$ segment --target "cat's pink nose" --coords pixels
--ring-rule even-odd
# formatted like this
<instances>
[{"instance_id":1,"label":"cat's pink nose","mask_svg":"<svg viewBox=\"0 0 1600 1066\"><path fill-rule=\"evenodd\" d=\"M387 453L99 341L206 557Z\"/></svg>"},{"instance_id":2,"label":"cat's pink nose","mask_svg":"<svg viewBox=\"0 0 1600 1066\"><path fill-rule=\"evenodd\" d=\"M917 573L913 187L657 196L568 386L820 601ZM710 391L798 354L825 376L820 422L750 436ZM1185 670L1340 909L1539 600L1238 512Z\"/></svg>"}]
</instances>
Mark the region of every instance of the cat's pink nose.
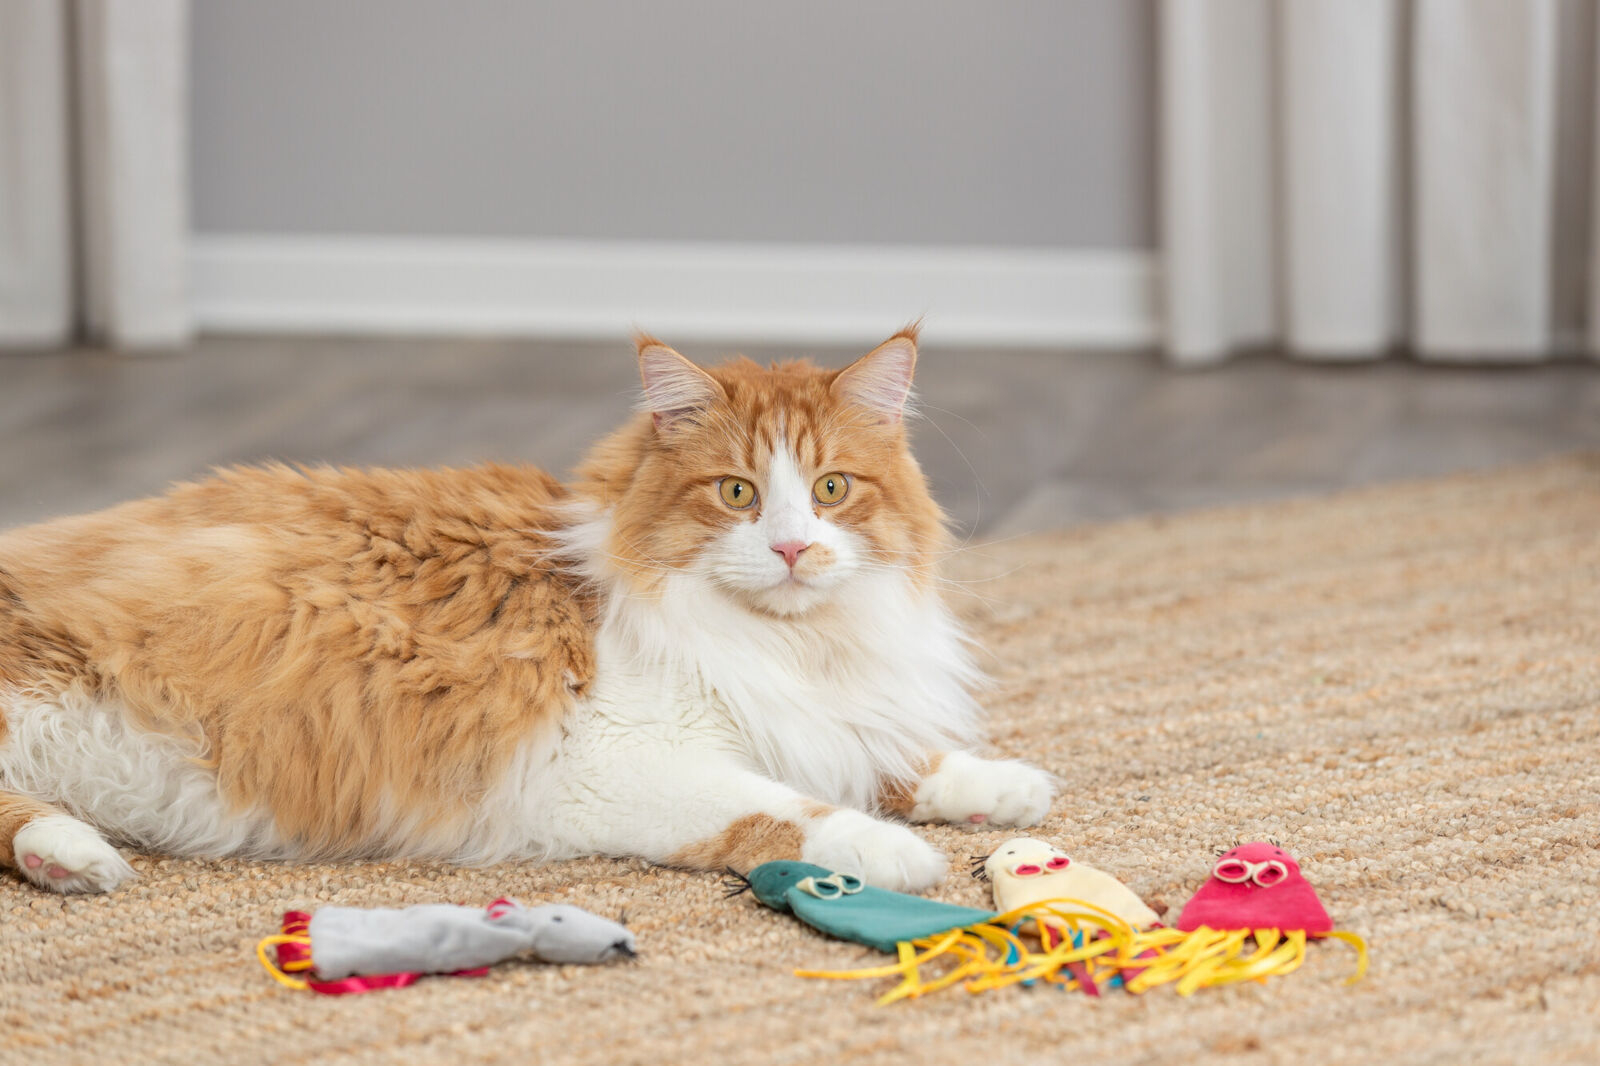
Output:
<instances>
[{"instance_id":1,"label":"cat's pink nose","mask_svg":"<svg viewBox=\"0 0 1600 1066\"><path fill-rule=\"evenodd\" d=\"M807 549L810 545L797 541L790 541L772 545L773 551L783 555L787 564L791 569L796 565L799 555Z\"/></svg>"}]
</instances>

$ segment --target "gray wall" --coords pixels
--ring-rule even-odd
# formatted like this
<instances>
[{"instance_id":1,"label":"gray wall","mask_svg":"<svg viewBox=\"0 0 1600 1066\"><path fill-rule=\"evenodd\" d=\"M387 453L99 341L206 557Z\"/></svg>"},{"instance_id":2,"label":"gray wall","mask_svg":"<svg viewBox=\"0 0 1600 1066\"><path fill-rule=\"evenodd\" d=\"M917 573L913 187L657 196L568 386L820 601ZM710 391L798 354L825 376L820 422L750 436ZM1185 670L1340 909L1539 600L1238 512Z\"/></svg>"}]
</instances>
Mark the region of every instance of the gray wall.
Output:
<instances>
[{"instance_id":1,"label":"gray wall","mask_svg":"<svg viewBox=\"0 0 1600 1066\"><path fill-rule=\"evenodd\" d=\"M1138 249L1153 245L1153 0L814 0L785 4L732 0L536 3L520 0L197 0L193 14L193 165L196 227L203 232L331 233L985 244Z\"/></svg>"}]
</instances>

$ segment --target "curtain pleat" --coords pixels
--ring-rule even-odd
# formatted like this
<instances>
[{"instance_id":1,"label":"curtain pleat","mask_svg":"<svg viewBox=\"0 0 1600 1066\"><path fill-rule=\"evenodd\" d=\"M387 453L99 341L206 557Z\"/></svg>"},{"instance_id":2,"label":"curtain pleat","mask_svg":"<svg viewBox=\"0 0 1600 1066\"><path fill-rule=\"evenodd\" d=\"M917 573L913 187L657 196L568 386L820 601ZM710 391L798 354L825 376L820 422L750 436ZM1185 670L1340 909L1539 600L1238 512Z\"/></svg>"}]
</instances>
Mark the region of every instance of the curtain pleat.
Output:
<instances>
[{"instance_id":1,"label":"curtain pleat","mask_svg":"<svg viewBox=\"0 0 1600 1066\"><path fill-rule=\"evenodd\" d=\"M0 6L0 345L59 346L81 337L128 349L177 346L187 341L193 331L188 296L187 0L5 0Z\"/></svg>"},{"instance_id":2,"label":"curtain pleat","mask_svg":"<svg viewBox=\"0 0 1600 1066\"><path fill-rule=\"evenodd\" d=\"M0 344L11 346L55 346L66 342L74 331L74 307L66 11L60 0L5 0L0 5Z\"/></svg>"},{"instance_id":3,"label":"curtain pleat","mask_svg":"<svg viewBox=\"0 0 1600 1066\"><path fill-rule=\"evenodd\" d=\"M121 347L163 347L184 343L191 332L187 269L188 232L187 99L187 0L77 0L76 39L78 50L84 321L89 336L109 340Z\"/></svg>"},{"instance_id":4,"label":"curtain pleat","mask_svg":"<svg viewBox=\"0 0 1600 1066\"><path fill-rule=\"evenodd\" d=\"M1429 360L1535 360L1580 347L1600 348L1600 228L1594 69L1600 47L1593 0L1163 0L1161 11L1161 195L1168 354L1177 363L1208 362L1265 342L1310 359L1373 359L1399 346Z\"/></svg>"},{"instance_id":5,"label":"curtain pleat","mask_svg":"<svg viewBox=\"0 0 1600 1066\"><path fill-rule=\"evenodd\" d=\"M1284 228L1280 260L1285 289L1284 340L1292 353L1323 358L1352 359L1380 357L1398 340L1401 323L1400 161L1399 8L1395 0L1297 0L1280 8L1279 78L1281 106L1278 117Z\"/></svg>"},{"instance_id":6,"label":"curtain pleat","mask_svg":"<svg viewBox=\"0 0 1600 1066\"><path fill-rule=\"evenodd\" d=\"M1162 78L1161 172L1159 177L1164 253L1163 305L1169 356L1177 362L1196 366L1221 360L1237 345L1270 342L1278 330L1274 161L1272 138L1272 8L1270 0L1234 0L1222 5L1206 0L1166 0L1161 28Z\"/></svg>"},{"instance_id":7,"label":"curtain pleat","mask_svg":"<svg viewBox=\"0 0 1600 1066\"><path fill-rule=\"evenodd\" d=\"M1553 211L1554 76L1554 0L1418 0L1416 11L1414 170L1415 179L1414 346L1422 357L1538 359L1551 347L1551 243Z\"/></svg>"}]
</instances>

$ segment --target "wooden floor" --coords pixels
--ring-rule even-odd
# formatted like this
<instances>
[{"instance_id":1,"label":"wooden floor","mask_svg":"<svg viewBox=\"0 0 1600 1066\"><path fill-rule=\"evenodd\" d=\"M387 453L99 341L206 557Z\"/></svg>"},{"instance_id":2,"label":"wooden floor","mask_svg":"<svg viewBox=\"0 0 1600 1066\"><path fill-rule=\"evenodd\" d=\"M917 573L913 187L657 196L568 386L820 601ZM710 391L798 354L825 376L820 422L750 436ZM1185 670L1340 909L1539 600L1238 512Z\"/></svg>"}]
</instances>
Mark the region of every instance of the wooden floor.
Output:
<instances>
[{"instance_id":1,"label":"wooden floor","mask_svg":"<svg viewBox=\"0 0 1600 1066\"><path fill-rule=\"evenodd\" d=\"M1600 445L1600 366L1572 362L1525 369L1444 368L1397 361L1354 367L1308 365L1265 355L1198 372L1172 372L1150 353L945 349L933 344L926 349L917 374L924 416L915 430L919 453L940 498L964 532L997 537L1102 518L1328 490L1347 485L1493 466ZM208 338L181 355L122 357L94 352L0 354L0 528L146 494L215 465L263 460L398 465L457 464L495 457L567 471L589 443L624 416L632 400L637 374L627 341L613 343L440 339ZM746 346L741 350L761 360L803 353L840 366L857 351ZM737 345L680 345L684 353L705 362L740 349Z\"/></svg>"}]
</instances>

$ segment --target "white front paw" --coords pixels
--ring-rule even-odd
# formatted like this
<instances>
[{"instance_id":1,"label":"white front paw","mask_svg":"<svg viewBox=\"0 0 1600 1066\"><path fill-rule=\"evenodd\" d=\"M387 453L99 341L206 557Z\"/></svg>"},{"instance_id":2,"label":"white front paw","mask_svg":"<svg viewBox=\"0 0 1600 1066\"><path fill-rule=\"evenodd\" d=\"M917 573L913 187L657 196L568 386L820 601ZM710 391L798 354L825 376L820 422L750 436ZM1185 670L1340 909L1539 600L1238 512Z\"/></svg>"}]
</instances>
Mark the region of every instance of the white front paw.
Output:
<instances>
[{"instance_id":1,"label":"white front paw","mask_svg":"<svg viewBox=\"0 0 1600 1066\"><path fill-rule=\"evenodd\" d=\"M95 893L108 891L135 874L133 869L97 831L78 819L67 815L50 815L28 822L13 838L14 864L27 878L40 887L60 893Z\"/></svg>"},{"instance_id":2,"label":"white front paw","mask_svg":"<svg viewBox=\"0 0 1600 1066\"><path fill-rule=\"evenodd\" d=\"M859 811L843 809L827 815L810 830L802 850L802 860L838 872L855 874L871 885L895 891L920 892L932 886L942 878L947 868L945 856L915 833L903 826L877 820Z\"/></svg>"},{"instance_id":3,"label":"white front paw","mask_svg":"<svg viewBox=\"0 0 1600 1066\"><path fill-rule=\"evenodd\" d=\"M924 778L916 791L910 817L911 821L940 821L966 825L1025 826L1034 825L1046 816L1055 788L1053 780L1047 773L1019 761L981 759L963 752L951 752L944 757L936 771Z\"/></svg>"}]
</instances>

